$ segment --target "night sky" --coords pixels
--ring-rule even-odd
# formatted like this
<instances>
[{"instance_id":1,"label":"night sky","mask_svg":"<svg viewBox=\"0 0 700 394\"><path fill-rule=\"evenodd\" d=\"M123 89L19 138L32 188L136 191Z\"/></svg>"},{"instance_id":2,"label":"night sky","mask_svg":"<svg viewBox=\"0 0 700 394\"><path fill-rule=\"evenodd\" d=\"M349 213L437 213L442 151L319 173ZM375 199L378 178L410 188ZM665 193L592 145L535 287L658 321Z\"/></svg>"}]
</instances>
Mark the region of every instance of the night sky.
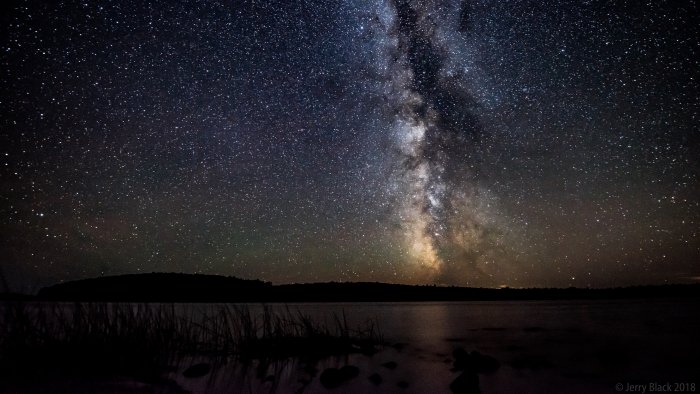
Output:
<instances>
[{"instance_id":1,"label":"night sky","mask_svg":"<svg viewBox=\"0 0 700 394\"><path fill-rule=\"evenodd\" d=\"M0 28L0 183L0 269L15 291L72 279L129 273L161 271L230 275L279 282L372 281L480 286L600 286L697 282L700 278L699 5L692 1L409 1L405 0L289 1L36 1L3 1Z\"/></svg>"}]
</instances>

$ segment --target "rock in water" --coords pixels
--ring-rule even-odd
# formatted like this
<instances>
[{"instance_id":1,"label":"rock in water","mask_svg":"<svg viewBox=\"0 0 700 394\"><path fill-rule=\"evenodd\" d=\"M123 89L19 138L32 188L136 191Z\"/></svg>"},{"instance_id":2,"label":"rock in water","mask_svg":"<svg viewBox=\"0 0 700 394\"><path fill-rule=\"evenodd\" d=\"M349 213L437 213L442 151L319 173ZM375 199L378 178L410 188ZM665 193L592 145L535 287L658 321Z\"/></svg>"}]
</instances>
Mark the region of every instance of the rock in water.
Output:
<instances>
[{"instance_id":1,"label":"rock in water","mask_svg":"<svg viewBox=\"0 0 700 394\"><path fill-rule=\"evenodd\" d=\"M396 368L397 368L397 363L393 361L389 361L382 364L385 368L392 370Z\"/></svg>"},{"instance_id":2,"label":"rock in water","mask_svg":"<svg viewBox=\"0 0 700 394\"><path fill-rule=\"evenodd\" d=\"M341 377L340 371L336 368L328 368L322 372L320 376L320 381L323 386L328 389L339 387L342 382Z\"/></svg>"},{"instance_id":3,"label":"rock in water","mask_svg":"<svg viewBox=\"0 0 700 394\"><path fill-rule=\"evenodd\" d=\"M204 363L200 363L192 366L187 369L183 372L183 376L188 378L192 378L201 377L208 374L210 372L211 368L210 364Z\"/></svg>"},{"instance_id":4,"label":"rock in water","mask_svg":"<svg viewBox=\"0 0 700 394\"><path fill-rule=\"evenodd\" d=\"M471 357L467 351L460 347L453 350L453 356L454 360L453 365L455 370L465 370L471 368Z\"/></svg>"},{"instance_id":5,"label":"rock in water","mask_svg":"<svg viewBox=\"0 0 700 394\"><path fill-rule=\"evenodd\" d=\"M342 378L347 381L353 379L359 375L359 368L355 366L349 365L348 365L341 367L339 371L340 373Z\"/></svg>"},{"instance_id":6,"label":"rock in water","mask_svg":"<svg viewBox=\"0 0 700 394\"><path fill-rule=\"evenodd\" d=\"M496 371L500 367L500 363L494 358L488 355L484 355L477 351L472 351L471 356L472 362L477 373L492 373Z\"/></svg>"},{"instance_id":7,"label":"rock in water","mask_svg":"<svg viewBox=\"0 0 700 394\"><path fill-rule=\"evenodd\" d=\"M454 363L453 362L454 370L469 371L480 373L493 373L500 367L500 363L494 358L490 356L482 354L476 350L469 353L462 348L458 348L453 351Z\"/></svg>"},{"instance_id":8,"label":"rock in water","mask_svg":"<svg viewBox=\"0 0 700 394\"><path fill-rule=\"evenodd\" d=\"M468 370L459 375L450 385L450 389L453 393L468 394L480 394L481 392L479 386L479 379L477 373L473 371Z\"/></svg>"},{"instance_id":9,"label":"rock in water","mask_svg":"<svg viewBox=\"0 0 700 394\"><path fill-rule=\"evenodd\" d=\"M382 383L383 380L379 374L375 373L371 375L370 375L368 379L371 380L369 381L375 385L378 385Z\"/></svg>"},{"instance_id":10,"label":"rock in water","mask_svg":"<svg viewBox=\"0 0 700 394\"><path fill-rule=\"evenodd\" d=\"M328 389L335 388L341 385L342 381L340 371L336 368L328 368L322 372L320 376L320 381L323 386Z\"/></svg>"},{"instance_id":11,"label":"rock in water","mask_svg":"<svg viewBox=\"0 0 700 394\"><path fill-rule=\"evenodd\" d=\"M321 373L320 378L321 383L326 389L330 389L338 387L344 383L358 376L359 374L359 368L352 366L348 365L343 367L339 369L333 368L328 368Z\"/></svg>"}]
</instances>

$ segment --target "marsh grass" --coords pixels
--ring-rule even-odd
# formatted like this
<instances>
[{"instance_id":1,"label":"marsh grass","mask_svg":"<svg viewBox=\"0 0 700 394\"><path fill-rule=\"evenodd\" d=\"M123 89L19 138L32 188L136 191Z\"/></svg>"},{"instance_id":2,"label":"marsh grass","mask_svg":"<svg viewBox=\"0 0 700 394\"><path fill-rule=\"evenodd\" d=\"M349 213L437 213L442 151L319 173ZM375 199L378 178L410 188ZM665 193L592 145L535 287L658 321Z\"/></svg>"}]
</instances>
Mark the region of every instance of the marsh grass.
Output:
<instances>
[{"instance_id":1,"label":"marsh grass","mask_svg":"<svg viewBox=\"0 0 700 394\"><path fill-rule=\"evenodd\" d=\"M328 321L317 321L306 315L288 308L279 312L265 305L259 313L240 305L221 305L207 311L195 313L193 308L182 308L174 304L52 303L39 304L15 302L3 304L0 316L0 378L13 378L64 376L98 377L103 376L128 376L144 381L156 380L177 366L180 360L191 356L205 357L214 364L227 362L233 359L245 363L257 360L265 363L288 358L311 360L354 352L373 353L382 343L382 336L374 322L368 322L360 327L351 327L344 313L334 316Z\"/></svg>"}]
</instances>

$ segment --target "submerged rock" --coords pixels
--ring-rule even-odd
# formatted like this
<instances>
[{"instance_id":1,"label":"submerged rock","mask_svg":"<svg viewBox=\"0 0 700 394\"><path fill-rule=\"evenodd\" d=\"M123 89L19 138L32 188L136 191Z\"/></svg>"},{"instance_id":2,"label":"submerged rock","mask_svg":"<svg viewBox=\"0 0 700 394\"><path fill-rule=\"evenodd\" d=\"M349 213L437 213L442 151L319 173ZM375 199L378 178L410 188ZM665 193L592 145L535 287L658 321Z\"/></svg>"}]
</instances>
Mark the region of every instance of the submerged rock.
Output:
<instances>
[{"instance_id":1,"label":"submerged rock","mask_svg":"<svg viewBox=\"0 0 700 394\"><path fill-rule=\"evenodd\" d=\"M337 368L328 368L322 372L320 376L320 381L323 386L328 389L333 388L340 386L343 382L340 372Z\"/></svg>"},{"instance_id":2,"label":"submerged rock","mask_svg":"<svg viewBox=\"0 0 700 394\"><path fill-rule=\"evenodd\" d=\"M389 361L382 364L382 366L388 369L392 370L397 368L397 363L393 361Z\"/></svg>"},{"instance_id":3,"label":"submerged rock","mask_svg":"<svg viewBox=\"0 0 700 394\"><path fill-rule=\"evenodd\" d=\"M211 365L207 363L200 363L192 366L188 368L183 372L183 376L189 378L195 378L204 376L208 374L211 370Z\"/></svg>"},{"instance_id":4,"label":"submerged rock","mask_svg":"<svg viewBox=\"0 0 700 394\"><path fill-rule=\"evenodd\" d=\"M353 379L359 375L359 368L355 366L349 365L345 365L347 366L344 366L339 370L342 376L347 380Z\"/></svg>"},{"instance_id":5,"label":"submerged rock","mask_svg":"<svg viewBox=\"0 0 700 394\"><path fill-rule=\"evenodd\" d=\"M369 381L375 385L377 385L381 384L383 380L381 376L379 374L375 373L368 377Z\"/></svg>"},{"instance_id":6,"label":"submerged rock","mask_svg":"<svg viewBox=\"0 0 700 394\"><path fill-rule=\"evenodd\" d=\"M500 367L500 363L494 358L490 356L482 354L477 351L472 351L471 356L473 364L477 373L492 373L496 371Z\"/></svg>"},{"instance_id":7,"label":"submerged rock","mask_svg":"<svg viewBox=\"0 0 700 394\"><path fill-rule=\"evenodd\" d=\"M479 385L479 378L476 372L468 370L460 374L450 385L450 389L453 393L468 394L479 394L481 393Z\"/></svg>"},{"instance_id":8,"label":"submerged rock","mask_svg":"<svg viewBox=\"0 0 700 394\"><path fill-rule=\"evenodd\" d=\"M352 379L353 379L359 375L359 368L354 366L348 365L339 369L333 368L328 368L321 373L320 377L320 381L323 386L328 389L335 388Z\"/></svg>"},{"instance_id":9,"label":"submerged rock","mask_svg":"<svg viewBox=\"0 0 700 394\"><path fill-rule=\"evenodd\" d=\"M493 373L500 367L500 363L494 358L490 356L482 354L477 351L468 352L462 348L458 348L453 351L454 362L453 364L454 370L463 371L471 371L477 373Z\"/></svg>"},{"instance_id":10,"label":"submerged rock","mask_svg":"<svg viewBox=\"0 0 700 394\"><path fill-rule=\"evenodd\" d=\"M453 366L455 370L463 370L467 369L471 367L471 362L469 353L465 349L461 348L455 348L453 351L453 357L454 359Z\"/></svg>"}]
</instances>

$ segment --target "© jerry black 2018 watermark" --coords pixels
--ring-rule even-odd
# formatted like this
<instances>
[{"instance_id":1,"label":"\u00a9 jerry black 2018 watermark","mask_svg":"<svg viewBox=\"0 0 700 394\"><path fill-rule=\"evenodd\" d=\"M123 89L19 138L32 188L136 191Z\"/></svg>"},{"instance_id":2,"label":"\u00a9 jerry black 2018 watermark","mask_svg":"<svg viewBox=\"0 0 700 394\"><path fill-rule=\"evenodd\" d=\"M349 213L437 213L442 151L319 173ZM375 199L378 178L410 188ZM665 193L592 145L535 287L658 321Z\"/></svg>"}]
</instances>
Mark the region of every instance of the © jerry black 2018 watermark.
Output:
<instances>
[{"instance_id":1,"label":"\u00a9 jerry black 2018 watermark","mask_svg":"<svg viewBox=\"0 0 700 394\"><path fill-rule=\"evenodd\" d=\"M696 392L696 382L658 382L636 383L617 383L615 386L615 390L619 392L632 392L639 393L662 392Z\"/></svg>"}]
</instances>

